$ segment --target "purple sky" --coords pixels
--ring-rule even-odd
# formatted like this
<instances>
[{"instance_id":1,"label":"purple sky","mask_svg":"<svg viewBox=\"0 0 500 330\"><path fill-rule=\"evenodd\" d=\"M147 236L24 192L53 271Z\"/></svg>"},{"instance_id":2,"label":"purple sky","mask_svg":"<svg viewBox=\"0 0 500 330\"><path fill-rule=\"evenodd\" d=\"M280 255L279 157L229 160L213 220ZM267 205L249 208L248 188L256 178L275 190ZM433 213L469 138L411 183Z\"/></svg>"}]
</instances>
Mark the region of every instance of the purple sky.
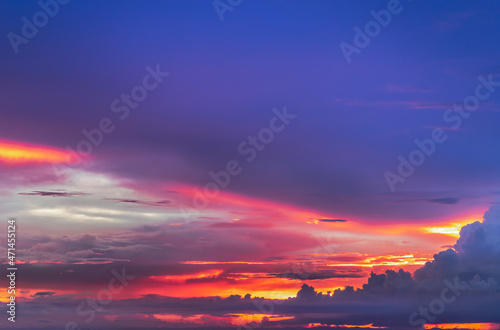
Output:
<instances>
[{"instance_id":1,"label":"purple sky","mask_svg":"<svg viewBox=\"0 0 500 330\"><path fill-rule=\"evenodd\" d=\"M235 328L229 319L256 313L254 297L275 297L290 298L269 313L290 318L258 321L264 327L305 328L308 324L367 325L406 328L410 314L439 295L445 279L458 277L475 287L439 317L439 323L500 323L495 308L499 303L500 231L495 211L500 191L500 116L500 47L498 43L500 3L489 1L351 1L345 0L221 1L69 1L1 1L0 5L1 33L5 36L0 51L0 213L3 219L14 216L19 220L19 260L27 263L19 278L20 288L25 280L24 305L19 305L19 329L54 329L75 318L75 305L108 281L110 270L125 267L137 277L91 325L96 329L125 329L121 321L136 329L170 327ZM326 257L320 268L308 273L308 280L286 275L294 287L277 284L277 279L306 257ZM389 10L391 20L370 37L357 33ZM49 159L33 161L35 147L67 157L71 164ZM333 235L333 252L315 253L319 238ZM49 11L46 24L30 25L43 8ZM347 60L341 44L357 47ZM23 157L15 156L13 145L21 145ZM477 223L491 207L490 220ZM0 319L0 329L12 326Z\"/></svg>"}]
</instances>

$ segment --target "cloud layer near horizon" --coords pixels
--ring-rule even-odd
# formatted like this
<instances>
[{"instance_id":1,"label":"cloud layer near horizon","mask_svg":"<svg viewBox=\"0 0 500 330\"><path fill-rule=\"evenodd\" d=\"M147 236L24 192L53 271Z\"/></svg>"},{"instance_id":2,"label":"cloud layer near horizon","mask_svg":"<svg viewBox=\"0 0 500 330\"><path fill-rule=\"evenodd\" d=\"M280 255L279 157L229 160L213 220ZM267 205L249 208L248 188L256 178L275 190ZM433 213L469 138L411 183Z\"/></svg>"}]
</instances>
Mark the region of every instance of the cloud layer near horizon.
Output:
<instances>
[{"instance_id":1,"label":"cloud layer near horizon","mask_svg":"<svg viewBox=\"0 0 500 330\"><path fill-rule=\"evenodd\" d=\"M269 264L227 264L222 272L211 277L201 277L197 280L188 274L207 272L211 266L206 264L183 264L178 262L186 258L180 254L190 252L185 250L181 232L159 227L138 227L128 234L109 237L86 235L76 238L52 239L48 237L34 237L24 243L20 252L28 260L45 260L46 263L30 263L24 265L21 280L26 287L49 289L31 293L22 300L22 309L29 317L15 326L19 328L42 321L41 305L62 317L57 321L44 321L47 325L77 320L84 323L84 319L74 311L85 297L69 289L75 286L92 291L96 284L109 277L112 269L124 269L135 277L123 293L116 296L103 314L97 313L92 325L109 329L133 327L134 321L144 329L160 326L197 328L202 323L214 330L237 324L233 315L264 314L269 315L252 326L280 326L286 329L316 323L327 325L366 324L401 329L410 329L422 323L449 323L500 322L498 307L500 303L500 206L494 205L485 213L483 222L474 222L463 227L454 248L441 252L413 274L402 270L389 270L381 274L372 273L362 288L354 289L349 286L330 293L318 293L313 286L303 284L295 297L279 301L240 295L227 297L183 298L168 297L168 292L160 289L162 285L174 283L185 275L185 280L205 282L231 281L232 274L252 272L261 276L272 277L268 270L273 269L276 277L286 282L288 278L301 278L313 283L316 276L322 273L328 277L352 277L360 274L332 273L327 275L310 264L301 264L294 276L287 264L270 268ZM145 293L152 285L159 286L158 294ZM161 264L155 263L157 256L155 250L164 255ZM442 311L436 300L448 298ZM285 320L273 320L273 314L289 317ZM156 282L151 279L165 276L166 282ZM222 257L220 251L210 254ZM447 288L448 292L443 296L443 290ZM420 308L425 308L427 312L421 312ZM172 260L164 259L170 255Z\"/></svg>"}]
</instances>

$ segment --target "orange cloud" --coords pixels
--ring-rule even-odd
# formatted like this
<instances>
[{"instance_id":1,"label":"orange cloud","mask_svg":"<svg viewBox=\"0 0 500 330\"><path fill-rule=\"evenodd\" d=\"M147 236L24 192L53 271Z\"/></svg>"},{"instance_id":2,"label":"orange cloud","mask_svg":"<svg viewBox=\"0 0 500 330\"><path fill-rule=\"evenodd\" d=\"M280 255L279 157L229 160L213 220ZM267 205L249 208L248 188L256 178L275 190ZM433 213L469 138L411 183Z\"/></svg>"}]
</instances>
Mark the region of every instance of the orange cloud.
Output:
<instances>
[{"instance_id":1,"label":"orange cloud","mask_svg":"<svg viewBox=\"0 0 500 330\"><path fill-rule=\"evenodd\" d=\"M500 329L500 324L490 323L447 323L445 324L427 324L425 325L425 329L444 329L442 330L451 329L457 329L480 330L496 330Z\"/></svg>"},{"instance_id":2,"label":"orange cloud","mask_svg":"<svg viewBox=\"0 0 500 330\"><path fill-rule=\"evenodd\" d=\"M38 146L15 142L0 141L0 162L11 164L34 163L62 163L67 161L68 152L59 149L43 146Z\"/></svg>"},{"instance_id":3,"label":"orange cloud","mask_svg":"<svg viewBox=\"0 0 500 330\"><path fill-rule=\"evenodd\" d=\"M167 322L199 324L215 324L215 323L231 325L239 325L243 326L246 324L253 322L261 323L265 319L270 322L275 321L279 321L293 319L295 316L286 316L274 314L245 314L238 313L234 314L227 314L218 317L206 314L199 314L187 316L172 314L153 314L154 318Z\"/></svg>"}]
</instances>

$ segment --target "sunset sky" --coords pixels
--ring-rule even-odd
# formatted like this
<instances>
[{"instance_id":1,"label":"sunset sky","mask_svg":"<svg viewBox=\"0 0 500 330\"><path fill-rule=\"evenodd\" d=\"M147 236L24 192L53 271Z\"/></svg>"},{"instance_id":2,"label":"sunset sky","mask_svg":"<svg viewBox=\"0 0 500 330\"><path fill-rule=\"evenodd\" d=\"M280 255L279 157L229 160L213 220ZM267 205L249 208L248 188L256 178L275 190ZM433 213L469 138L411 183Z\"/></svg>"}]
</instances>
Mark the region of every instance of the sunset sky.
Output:
<instances>
[{"instance_id":1,"label":"sunset sky","mask_svg":"<svg viewBox=\"0 0 500 330\"><path fill-rule=\"evenodd\" d=\"M103 1L59 0L21 1L0 1L2 45L0 49L0 220L0 251L3 270L7 268L7 219L16 218L16 256L17 260L16 323L7 320L8 280L2 276L0 329L187 329L244 330L260 328L293 329L500 329L500 52L500 2L482 0L474 1L223 0Z\"/></svg>"}]
</instances>

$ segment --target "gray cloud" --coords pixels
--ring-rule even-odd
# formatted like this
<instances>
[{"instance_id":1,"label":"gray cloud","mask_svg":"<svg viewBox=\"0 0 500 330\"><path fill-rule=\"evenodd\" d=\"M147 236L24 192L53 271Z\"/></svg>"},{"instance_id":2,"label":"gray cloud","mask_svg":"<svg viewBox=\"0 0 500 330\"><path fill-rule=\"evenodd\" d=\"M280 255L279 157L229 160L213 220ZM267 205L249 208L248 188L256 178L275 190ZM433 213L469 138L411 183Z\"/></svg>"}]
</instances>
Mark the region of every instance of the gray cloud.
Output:
<instances>
[{"instance_id":1,"label":"gray cloud","mask_svg":"<svg viewBox=\"0 0 500 330\"><path fill-rule=\"evenodd\" d=\"M349 220L341 219L317 219L318 221L323 222L346 222Z\"/></svg>"},{"instance_id":2,"label":"gray cloud","mask_svg":"<svg viewBox=\"0 0 500 330\"><path fill-rule=\"evenodd\" d=\"M91 194L80 192L74 192L54 191L31 191L33 192L25 193L17 193L20 195L26 196L30 196L59 197L67 197L82 196L86 196Z\"/></svg>"}]
</instances>

